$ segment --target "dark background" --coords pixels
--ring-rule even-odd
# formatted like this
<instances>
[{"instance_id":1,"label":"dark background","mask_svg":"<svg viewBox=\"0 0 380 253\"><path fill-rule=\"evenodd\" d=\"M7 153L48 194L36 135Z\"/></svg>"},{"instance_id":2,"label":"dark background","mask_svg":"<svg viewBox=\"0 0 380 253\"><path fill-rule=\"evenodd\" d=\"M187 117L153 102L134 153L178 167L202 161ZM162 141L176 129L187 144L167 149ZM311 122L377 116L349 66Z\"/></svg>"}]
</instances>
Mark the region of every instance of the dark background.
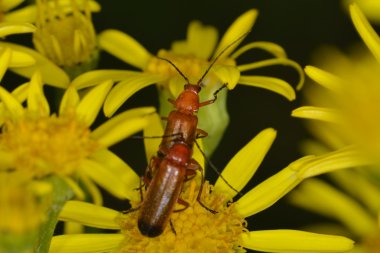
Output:
<instances>
[{"instance_id":1,"label":"dark background","mask_svg":"<svg viewBox=\"0 0 380 253\"><path fill-rule=\"evenodd\" d=\"M252 31L242 44L254 41L272 41L284 47L289 57L304 66L311 63L313 51L323 45L335 45L344 50L354 42L360 41L349 17L338 1L324 0L305 0L225 1L194 0L190 1L117 1L104 1L99 1L102 5L102 12L92 15L98 32L110 28L122 30L132 36L154 54L161 48L169 49L173 40L185 39L187 26L191 20L197 19L208 25L217 26L220 36L237 17L248 9L255 8L259 9L259 16ZM302 103L300 92L296 101L290 102L278 95L262 89L238 86L228 94L228 109L230 113L231 122L219 147L211 158L217 167L222 169L239 149L261 130L268 127L273 127L279 132L276 140L260 168L243 193L250 189L300 157L299 142L307 137L302 120L290 118L290 111ZM268 209L248 219L250 230L290 228L296 229L319 220L322 218L288 205L285 198ZM145 168L146 164L141 142L134 140L115 146L114 150L125 158L127 162L141 174ZM125 108L150 105L157 105L157 97L155 88L151 87L141 91L126 103ZM294 70L283 68L272 68L260 73L280 77L294 84L298 81ZM132 67L103 52L100 67L122 69ZM207 176L211 181L215 179L215 174L209 171ZM112 202L108 204L120 209L120 204ZM134 152L140 144L141 151Z\"/></svg>"}]
</instances>

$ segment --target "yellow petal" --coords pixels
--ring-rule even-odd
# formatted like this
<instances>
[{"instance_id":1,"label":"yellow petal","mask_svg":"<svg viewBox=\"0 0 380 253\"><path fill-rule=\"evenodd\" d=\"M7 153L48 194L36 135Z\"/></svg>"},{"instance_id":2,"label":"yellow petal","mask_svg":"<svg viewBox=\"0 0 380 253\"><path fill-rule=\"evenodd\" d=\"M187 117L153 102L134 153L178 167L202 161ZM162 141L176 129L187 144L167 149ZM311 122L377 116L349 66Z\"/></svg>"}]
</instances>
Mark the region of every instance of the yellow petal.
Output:
<instances>
[{"instance_id":1,"label":"yellow petal","mask_svg":"<svg viewBox=\"0 0 380 253\"><path fill-rule=\"evenodd\" d=\"M95 1L91 0L77 0L76 3L78 8L82 10L87 7L88 7L91 12L98 12L102 9L101 8L100 4ZM58 0L57 3L51 2L48 4L55 5L53 4L58 4L63 12L66 13L71 13L74 7L73 8L73 4L71 0Z\"/></svg>"},{"instance_id":2,"label":"yellow petal","mask_svg":"<svg viewBox=\"0 0 380 253\"><path fill-rule=\"evenodd\" d=\"M340 78L332 74L321 69L317 68L313 66L306 66L305 69L305 73L314 81L320 85L330 90L334 91L338 90L342 88L343 82Z\"/></svg>"},{"instance_id":3,"label":"yellow petal","mask_svg":"<svg viewBox=\"0 0 380 253\"><path fill-rule=\"evenodd\" d=\"M355 26L357 31L361 37L364 42L377 60L380 64L380 39L376 32L370 24L364 15L359 8L357 4L351 4L350 7L350 12L352 21Z\"/></svg>"},{"instance_id":4,"label":"yellow petal","mask_svg":"<svg viewBox=\"0 0 380 253\"><path fill-rule=\"evenodd\" d=\"M230 58L235 59L249 50L254 49L260 49L269 53L278 58L286 58L287 56L285 50L279 45L271 42L261 41L256 41L258 42L253 42L246 45L240 48L230 56Z\"/></svg>"},{"instance_id":5,"label":"yellow petal","mask_svg":"<svg viewBox=\"0 0 380 253\"><path fill-rule=\"evenodd\" d=\"M11 52L12 50L11 59L9 63L9 68L26 67L28 67L33 65L37 62L36 61L32 56L25 52L21 52L20 50L13 48L12 47ZM10 49L11 48L5 45L0 42L0 50Z\"/></svg>"},{"instance_id":6,"label":"yellow petal","mask_svg":"<svg viewBox=\"0 0 380 253\"><path fill-rule=\"evenodd\" d=\"M155 113L147 116L148 120L148 125L144 128L143 132L144 140L145 153L148 164L150 160L153 156L156 156L159 147L162 140L163 139L158 137L163 136L164 132L164 130L162 126L162 121L160 117L157 113ZM154 138L149 138L149 137L153 137Z\"/></svg>"},{"instance_id":7,"label":"yellow petal","mask_svg":"<svg viewBox=\"0 0 380 253\"><path fill-rule=\"evenodd\" d=\"M247 193L236 202L235 202L237 211L244 217L248 217L261 211L267 208L272 205L276 202L296 186L302 181L302 174L304 163L312 159L312 157L305 157L300 159L299 159L289 165L284 169L277 173L254 188Z\"/></svg>"},{"instance_id":8,"label":"yellow petal","mask_svg":"<svg viewBox=\"0 0 380 253\"><path fill-rule=\"evenodd\" d=\"M110 146L135 133L142 130L148 122L147 118L143 116L154 112L156 108L150 107L143 107L134 109L121 113L114 117L110 119L104 123L92 132L92 137L105 147Z\"/></svg>"},{"instance_id":9,"label":"yellow petal","mask_svg":"<svg viewBox=\"0 0 380 253\"><path fill-rule=\"evenodd\" d=\"M14 34L29 33L34 32L36 29L37 28L33 25L28 23L14 22L2 22L0 25L0 37L3 37Z\"/></svg>"},{"instance_id":10,"label":"yellow petal","mask_svg":"<svg viewBox=\"0 0 380 253\"><path fill-rule=\"evenodd\" d=\"M203 170L204 172L205 170L206 163L205 160L206 160L205 156L202 152L205 150L204 147L202 139L197 139L196 142L199 145L195 145L197 146L193 148L193 159L197 161L201 166Z\"/></svg>"},{"instance_id":11,"label":"yellow petal","mask_svg":"<svg viewBox=\"0 0 380 253\"><path fill-rule=\"evenodd\" d=\"M112 80L115 82L120 81L131 76L135 76L141 74L140 72L123 70L93 70L95 71L90 71L83 74L79 76L72 81L71 85L79 89L85 88L97 85L98 84L107 80Z\"/></svg>"},{"instance_id":12,"label":"yellow petal","mask_svg":"<svg viewBox=\"0 0 380 253\"><path fill-rule=\"evenodd\" d=\"M81 173L84 173L99 185L112 194L117 197L121 199L125 199L127 194L126 191L126 187L121 179L110 171L102 164L94 160L87 159L81 162L80 167Z\"/></svg>"},{"instance_id":13,"label":"yellow petal","mask_svg":"<svg viewBox=\"0 0 380 253\"><path fill-rule=\"evenodd\" d=\"M294 204L321 214L338 220L348 227L352 233L359 237L367 237L376 232L377 225L375 220L362 208L360 204L356 202L352 199L320 180L314 179L310 179L301 184L300 188L290 195L290 201Z\"/></svg>"},{"instance_id":14,"label":"yellow petal","mask_svg":"<svg viewBox=\"0 0 380 253\"><path fill-rule=\"evenodd\" d=\"M32 77L30 83L28 96L27 103L27 107L29 111L37 112L40 116L44 116L45 117L49 115L50 115L50 107L48 102L43 92L43 86L40 73L36 72Z\"/></svg>"},{"instance_id":15,"label":"yellow petal","mask_svg":"<svg viewBox=\"0 0 380 253\"><path fill-rule=\"evenodd\" d=\"M49 253L82 253L105 252L111 252L117 249L124 238L123 234L78 234L74 235L66 235L54 236L51 242Z\"/></svg>"},{"instance_id":16,"label":"yellow petal","mask_svg":"<svg viewBox=\"0 0 380 253\"><path fill-rule=\"evenodd\" d=\"M343 252L353 248L354 242L351 240L342 236L326 235L294 230L264 230L262 231L254 231L242 234L242 246L249 249L254 250L268 252L279 252L283 253L296 252L304 253L311 252Z\"/></svg>"},{"instance_id":17,"label":"yellow petal","mask_svg":"<svg viewBox=\"0 0 380 253\"><path fill-rule=\"evenodd\" d=\"M258 13L258 11L254 9L252 9L244 13L235 20L227 30L223 36L214 54L214 58L216 56L234 41L244 34L245 34L251 30L257 17ZM226 57L239 45L242 40L233 45L225 51L223 56Z\"/></svg>"},{"instance_id":18,"label":"yellow petal","mask_svg":"<svg viewBox=\"0 0 380 253\"><path fill-rule=\"evenodd\" d=\"M309 161L307 165L305 165L303 176L304 178L311 177L325 173L331 172L336 170L357 167L370 165L372 163L365 156L361 155L355 147L349 147L345 147L340 149L333 152L328 153L324 155L318 156L313 159Z\"/></svg>"},{"instance_id":19,"label":"yellow petal","mask_svg":"<svg viewBox=\"0 0 380 253\"><path fill-rule=\"evenodd\" d=\"M74 222L64 222L63 226L64 226L63 230L63 234L80 234L84 232L84 226L81 224Z\"/></svg>"},{"instance_id":20,"label":"yellow petal","mask_svg":"<svg viewBox=\"0 0 380 253\"><path fill-rule=\"evenodd\" d=\"M313 106L302 106L292 111L291 116L296 117L310 119L325 121L326 122L337 123L341 122L339 120L340 117L338 113L334 110L329 108L325 108Z\"/></svg>"},{"instance_id":21,"label":"yellow petal","mask_svg":"<svg viewBox=\"0 0 380 253\"><path fill-rule=\"evenodd\" d=\"M357 1L353 0L345 0L347 1L343 1L344 7L348 9L348 7L351 3L355 2L360 8L368 19L372 22L376 24L380 24L380 14L379 16L380 8L380 2L376 0L361 0Z\"/></svg>"},{"instance_id":22,"label":"yellow petal","mask_svg":"<svg viewBox=\"0 0 380 253\"><path fill-rule=\"evenodd\" d=\"M274 92L283 96L289 100L290 101L294 100L296 95L294 90L290 84L283 80L277 78L262 76L257 76L251 75L253 76L241 76L239 80L239 84L247 85L255 87L263 88Z\"/></svg>"},{"instance_id":23,"label":"yellow petal","mask_svg":"<svg viewBox=\"0 0 380 253\"><path fill-rule=\"evenodd\" d=\"M107 117L112 116L116 111L127 99L138 91L148 86L164 80L166 77L155 75L142 73L140 74L132 75L126 78L115 86L111 91L105 101L104 106L104 112Z\"/></svg>"},{"instance_id":24,"label":"yellow petal","mask_svg":"<svg viewBox=\"0 0 380 253\"><path fill-rule=\"evenodd\" d=\"M102 206L103 204L103 198L102 194L100 190L90 178L84 175L81 175L80 178L81 178L81 182L88 193L91 199L91 202L95 204L95 205ZM74 227L76 226L74 225L73 225Z\"/></svg>"},{"instance_id":25,"label":"yellow petal","mask_svg":"<svg viewBox=\"0 0 380 253\"><path fill-rule=\"evenodd\" d=\"M1 9L3 12L7 12L24 2L26 0L2 0L1 5Z\"/></svg>"},{"instance_id":26,"label":"yellow petal","mask_svg":"<svg viewBox=\"0 0 380 253\"><path fill-rule=\"evenodd\" d=\"M187 35L187 41L190 53L191 53L196 57L202 59L208 59L211 55L216 45L218 37L218 33L216 28L211 26L204 26L198 21L194 21L189 24Z\"/></svg>"},{"instance_id":27,"label":"yellow petal","mask_svg":"<svg viewBox=\"0 0 380 253\"><path fill-rule=\"evenodd\" d=\"M18 8L17 10L13 10L12 12L9 12L4 15L4 21L9 22L29 22L34 23L36 20L36 11L37 13L36 6L34 5L29 5L22 8Z\"/></svg>"},{"instance_id":28,"label":"yellow petal","mask_svg":"<svg viewBox=\"0 0 380 253\"><path fill-rule=\"evenodd\" d=\"M109 53L115 56L129 64L136 67L141 69L145 69L149 60L152 56L144 47L133 38L127 34L117 30L111 30L111 29L102 32L98 37L100 47Z\"/></svg>"},{"instance_id":29,"label":"yellow petal","mask_svg":"<svg viewBox=\"0 0 380 253\"><path fill-rule=\"evenodd\" d=\"M183 90L184 85L184 81L182 77L180 76L176 76L169 79L169 85L168 85L170 93L171 93L172 97L176 98L177 97L178 97ZM172 105L169 106L172 108ZM164 102L167 103L167 101Z\"/></svg>"},{"instance_id":30,"label":"yellow petal","mask_svg":"<svg viewBox=\"0 0 380 253\"><path fill-rule=\"evenodd\" d=\"M331 126L332 125L321 122L321 124L313 124L313 133L315 134L316 140L323 140L324 143L319 142L319 146L323 144L325 152L316 152L318 153L310 152L306 152L306 150L305 149L305 154L313 154L318 155L326 153L332 150L336 150L341 148L347 145L345 141L333 131L331 130Z\"/></svg>"},{"instance_id":31,"label":"yellow petal","mask_svg":"<svg viewBox=\"0 0 380 253\"><path fill-rule=\"evenodd\" d=\"M221 174L234 189L240 192L252 177L261 163L267 153L273 142L276 136L276 132L273 128L269 128L264 130L257 135L236 154L230 161ZM218 178L215 184L214 190L228 196L228 199L233 198L237 193L229 187L222 178Z\"/></svg>"},{"instance_id":32,"label":"yellow petal","mask_svg":"<svg viewBox=\"0 0 380 253\"><path fill-rule=\"evenodd\" d=\"M9 65L11 58L12 54L12 50L8 48L4 48L6 49L2 52L1 51L0 60L0 79L1 81L3 77L9 66Z\"/></svg>"},{"instance_id":33,"label":"yellow petal","mask_svg":"<svg viewBox=\"0 0 380 253\"><path fill-rule=\"evenodd\" d=\"M294 61L284 58L275 58L273 59L269 59L241 65L238 66L239 71L243 72L244 71L271 66L279 65L288 66L296 70L299 75L299 81L297 85L296 84L296 89L299 90L302 88L304 81L305 78L304 73L302 68L299 64Z\"/></svg>"},{"instance_id":34,"label":"yellow petal","mask_svg":"<svg viewBox=\"0 0 380 253\"><path fill-rule=\"evenodd\" d=\"M380 194L380 190L377 185L372 183L368 178L359 171L355 170L346 170L342 171L337 171L328 175L341 187L347 192L359 199L366 205L368 209L372 211L373 213L377 213L380 209L380 203L379 198Z\"/></svg>"},{"instance_id":35,"label":"yellow petal","mask_svg":"<svg viewBox=\"0 0 380 253\"><path fill-rule=\"evenodd\" d=\"M110 151L106 149L101 149L92 155L91 158L101 164L109 170L113 174L118 176L120 180L122 180L125 188L126 198L130 200L136 201L140 201L140 196L139 191L135 190L140 186L140 178L132 168L120 158L116 155Z\"/></svg>"},{"instance_id":36,"label":"yellow petal","mask_svg":"<svg viewBox=\"0 0 380 253\"><path fill-rule=\"evenodd\" d=\"M12 10L12 12L9 12L4 15L4 20L10 22L29 22L33 23L36 21L37 13L37 6L35 5L27 5L27 6L20 8L15 9L17 10ZM68 12L73 9L72 8L68 0L59 0L59 5L67 5L62 8L60 8L62 12ZM94 1L91 0L88 2L90 11L95 12L99 12L101 8L99 4ZM77 1L77 2L81 6L83 1ZM56 3L51 3L54 4Z\"/></svg>"},{"instance_id":37,"label":"yellow petal","mask_svg":"<svg viewBox=\"0 0 380 253\"><path fill-rule=\"evenodd\" d=\"M91 126L95 120L99 112L103 105L103 103L107 95L113 84L112 80L108 80L103 82L88 92L81 100L77 107L76 111L79 118L81 120L88 126Z\"/></svg>"},{"instance_id":38,"label":"yellow petal","mask_svg":"<svg viewBox=\"0 0 380 253\"><path fill-rule=\"evenodd\" d=\"M71 200L73 201L67 201L63 208L59 214L59 220L63 221L67 221L78 222L84 225L92 227L108 229L120 229L119 225L115 221L116 217L120 216L120 213L112 209L100 206L85 202Z\"/></svg>"},{"instance_id":39,"label":"yellow petal","mask_svg":"<svg viewBox=\"0 0 380 253\"><path fill-rule=\"evenodd\" d=\"M80 101L80 98L78 93L75 87L70 85L65 92L62 98L59 109L59 114L61 115L65 113L66 112L68 112L74 108L76 108Z\"/></svg>"},{"instance_id":40,"label":"yellow petal","mask_svg":"<svg viewBox=\"0 0 380 253\"><path fill-rule=\"evenodd\" d=\"M10 43L0 42L0 47L8 47L15 51L18 51L28 55L35 59L36 63L32 66L13 68L11 70L16 73L27 78L29 78L38 70L41 74L43 82L60 88L66 88L70 82L69 78L65 72L49 60L40 54L33 50L22 46Z\"/></svg>"},{"instance_id":41,"label":"yellow petal","mask_svg":"<svg viewBox=\"0 0 380 253\"><path fill-rule=\"evenodd\" d=\"M1 86L0 87L0 100L2 101L9 113L12 117L14 119L20 118L23 114L24 113L24 109L20 103L21 102L18 102L16 98Z\"/></svg>"},{"instance_id":42,"label":"yellow petal","mask_svg":"<svg viewBox=\"0 0 380 253\"><path fill-rule=\"evenodd\" d=\"M70 188L73 192L76 199L79 200L85 200L86 196L86 195L82 188L79 186L78 181L73 179L74 178L69 177L65 176L67 177L62 177L62 178L65 182Z\"/></svg>"},{"instance_id":43,"label":"yellow petal","mask_svg":"<svg viewBox=\"0 0 380 253\"><path fill-rule=\"evenodd\" d=\"M20 102L21 102L25 101L28 95L29 83L29 82L22 84L17 86L12 92L12 95Z\"/></svg>"},{"instance_id":44,"label":"yellow petal","mask_svg":"<svg viewBox=\"0 0 380 253\"><path fill-rule=\"evenodd\" d=\"M233 66L221 65L214 65L213 69L212 67L212 72L218 77L223 84L227 84L228 89L233 89L240 81L240 72L237 68Z\"/></svg>"}]
</instances>

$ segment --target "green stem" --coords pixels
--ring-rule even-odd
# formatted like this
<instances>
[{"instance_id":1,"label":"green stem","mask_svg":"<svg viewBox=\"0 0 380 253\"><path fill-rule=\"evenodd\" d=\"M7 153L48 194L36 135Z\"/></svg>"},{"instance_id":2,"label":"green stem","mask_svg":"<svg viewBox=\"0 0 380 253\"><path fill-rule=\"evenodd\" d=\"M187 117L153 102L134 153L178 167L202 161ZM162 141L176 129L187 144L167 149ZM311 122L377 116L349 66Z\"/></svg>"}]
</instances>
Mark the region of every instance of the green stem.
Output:
<instances>
[{"instance_id":1,"label":"green stem","mask_svg":"<svg viewBox=\"0 0 380 253\"><path fill-rule=\"evenodd\" d=\"M66 201L72 198L73 194L72 190L66 183L66 182L58 177L52 177L47 180L53 185L53 190L51 207L47 214L48 219L45 223L41 225L39 234L35 248L35 253L48 253L50 245L51 240L54 233L55 228L58 221L58 215Z\"/></svg>"}]
</instances>

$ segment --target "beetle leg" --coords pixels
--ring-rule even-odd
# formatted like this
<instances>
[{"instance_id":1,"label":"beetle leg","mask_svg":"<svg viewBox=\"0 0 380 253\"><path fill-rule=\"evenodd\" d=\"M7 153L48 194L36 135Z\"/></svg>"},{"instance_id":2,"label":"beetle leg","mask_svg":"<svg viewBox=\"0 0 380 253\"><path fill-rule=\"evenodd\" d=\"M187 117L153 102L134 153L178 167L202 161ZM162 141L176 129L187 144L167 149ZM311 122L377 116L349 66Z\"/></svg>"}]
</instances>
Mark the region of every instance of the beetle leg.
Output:
<instances>
[{"instance_id":1,"label":"beetle leg","mask_svg":"<svg viewBox=\"0 0 380 253\"><path fill-rule=\"evenodd\" d=\"M169 221L172 232L176 235L177 235L176 231L174 227L174 225L172 221L172 219L169 220L171 221Z\"/></svg>"},{"instance_id":2,"label":"beetle leg","mask_svg":"<svg viewBox=\"0 0 380 253\"><path fill-rule=\"evenodd\" d=\"M204 138L208 136L208 133L205 131L201 129L196 129L196 138Z\"/></svg>"},{"instance_id":3,"label":"beetle leg","mask_svg":"<svg viewBox=\"0 0 380 253\"><path fill-rule=\"evenodd\" d=\"M186 210L190 205L188 202L180 198L178 198L177 203L182 205L185 207L172 211L175 212L180 212Z\"/></svg>"},{"instance_id":4,"label":"beetle leg","mask_svg":"<svg viewBox=\"0 0 380 253\"><path fill-rule=\"evenodd\" d=\"M213 103L217 100L217 96L220 91L227 87L228 83L225 83L213 93L214 98L209 100L207 100L203 102L199 103L199 108L203 106L205 106L209 105Z\"/></svg>"},{"instance_id":5,"label":"beetle leg","mask_svg":"<svg viewBox=\"0 0 380 253\"><path fill-rule=\"evenodd\" d=\"M201 183L199 191L197 196L197 200L200 205L207 210L214 214L218 212L212 209L211 209L204 204L202 203L201 198L203 188L205 181L205 179L202 167L200 165L196 160L192 159L190 164L188 168L188 170L192 170L196 171L196 170L200 172L201 174Z\"/></svg>"}]
</instances>

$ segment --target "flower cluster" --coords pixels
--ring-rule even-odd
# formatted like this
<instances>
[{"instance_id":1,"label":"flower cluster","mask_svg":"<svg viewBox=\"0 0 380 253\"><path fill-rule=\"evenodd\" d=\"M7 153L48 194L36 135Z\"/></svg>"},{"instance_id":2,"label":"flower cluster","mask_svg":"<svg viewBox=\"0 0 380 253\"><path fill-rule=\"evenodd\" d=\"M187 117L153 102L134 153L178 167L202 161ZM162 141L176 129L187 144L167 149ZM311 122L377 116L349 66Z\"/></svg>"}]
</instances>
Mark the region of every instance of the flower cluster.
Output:
<instances>
[{"instance_id":1,"label":"flower cluster","mask_svg":"<svg viewBox=\"0 0 380 253\"><path fill-rule=\"evenodd\" d=\"M352 21L361 38L367 47L355 46L348 55L334 48L323 49L316 63L322 67L306 66L305 73L320 86L307 88L305 94L309 105L298 108L293 111L292 116L313 119L308 125L312 133L317 138L304 142L304 153L320 154L346 147L354 148L357 155L368 161L368 166L356 168L355 170L335 172L328 175L334 184L332 185L317 179L307 181L289 197L290 201L296 205L320 214L336 219L340 224L336 226L331 224L311 227L313 231L322 231L337 234L346 234L355 239L359 242L353 251L370 253L378 252L380 245L380 226L378 219L380 212L380 173L379 169L380 137L378 130L380 126L379 116L380 108L380 89L379 85L380 61L380 38L356 4L352 4L349 8Z\"/></svg>"},{"instance_id":2,"label":"flower cluster","mask_svg":"<svg viewBox=\"0 0 380 253\"><path fill-rule=\"evenodd\" d=\"M304 74L299 64L288 58L284 48L272 42L258 41L239 47L243 40L248 39L259 12L254 9L246 11L233 22L219 41L217 28L192 21L188 27L186 40L174 41L170 49L161 49L153 55L131 36L118 30L109 29L97 34L92 21L92 14L101 10L97 2L89 0L37 0L34 5L15 0L3 0L1 4L0 37L31 32L35 50L22 44L0 41L0 79L4 84L0 89L0 252L244 252L248 249L269 252L342 252L352 249L354 242L345 236L314 233L290 229L256 230L249 226L246 219L270 207L306 179L346 168L373 165L373 160L359 153L357 147L341 145L328 152L301 157L258 185L247 190L247 185L262 163L277 135L276 129L270 128L263 129L232 157L214 184L203 178L207 167L214 167L208 158L219 144L229 120L226 105L227 90L233 90L237 84L266 89L293 101L304 83ZM145 200L149 194L165 194L176 186L178 194L162 198L161 209L173 208L168 212L149 209L148 214L168 221L169 225L162 224L162 234L156 237L145 236L139 225L142 205L150 205ZM111 147L142 131L148 168L142 178L125 162L134 158L124 154L120 157ZM120 107L138 91L152 84L158 86L159 114L153 106L132 108L121 112ZM104 50L140 70L98 70L99 50ZM298 83L292 85L282 78L256 74L255 70L279 65L295 70L299 77ZM357 217L364 223L353 228L355 235L366 236L371 247L376 248L377 237L370 237L377 228L374 222L358 211ZM185 118L195 119L192 126L170 122L169 133L163 130L163 119L171 121L167 115L174 109ZM160 177L162 169L186 172L180 182L165 185ZM130 210L123 206L115 210L103 204L104 191L116 198L130 201ZM242 62L240 56L252 50L260 50L270 57ZM365 41L380 60L377 38L369 36ZM184 86L195 106L180 107ZM8 70L25 79L24 83L8 83ZM359 23L362 33L373 35L367 23ZM332 88L339 88L332 80L338 79L322 72ZM332 118L327 109L315 109L321 117ZM194 137L188 137L183 129L194 127ZM378 212L380 206L367 197L368 204ZM294 194L294 202L311 204L306 200ZM58 221L66 222L66 229L61 233L57 225ZM196 145L185 143L186 138L193 138ZM359 187L368 187L368 194L375 194L371 187L363 184ZM89 232L90 227L111 231L104 232L97 230ZM305 72L321 71L309 67ZM300 108L299 112L307 114L307 108ZM369 124L370 134L376 130ZM352 123L352 130L360 126ZM367 70L361 66L358 72ZM175 150L179 146L187 148ZM348 226L355 224L347 221Z\"/></svg>"}]
</instances>

